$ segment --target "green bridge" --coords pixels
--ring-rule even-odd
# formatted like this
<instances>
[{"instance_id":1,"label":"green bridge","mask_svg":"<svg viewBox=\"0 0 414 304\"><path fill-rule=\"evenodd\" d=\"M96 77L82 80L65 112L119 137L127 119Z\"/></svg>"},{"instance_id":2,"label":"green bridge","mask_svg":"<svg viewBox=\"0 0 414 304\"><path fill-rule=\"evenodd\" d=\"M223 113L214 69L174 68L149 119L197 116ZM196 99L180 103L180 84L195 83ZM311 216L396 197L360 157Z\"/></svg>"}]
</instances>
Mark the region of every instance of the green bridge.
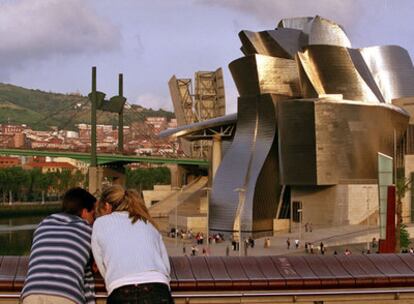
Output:
<instances>
[{"instance_id":1,"label":"green bridge","mask_svg":"<svg viewBox=\"0 0 414 304\"><path fill-rule=\"evenodd\" d=\"M98 154L97 157L98 164L101 165L109 164L118 162L127 163L144 163L167 164L192 165L200 166L204 167L208 166L208 161L203 159L181 158L156 157L150 156L121 155L119 154ZM66 157L90 163L90 154L88 153L54 151L36 150L10 149L0 149L0 155L32 156Z\"/></svg>"}]
</instances>

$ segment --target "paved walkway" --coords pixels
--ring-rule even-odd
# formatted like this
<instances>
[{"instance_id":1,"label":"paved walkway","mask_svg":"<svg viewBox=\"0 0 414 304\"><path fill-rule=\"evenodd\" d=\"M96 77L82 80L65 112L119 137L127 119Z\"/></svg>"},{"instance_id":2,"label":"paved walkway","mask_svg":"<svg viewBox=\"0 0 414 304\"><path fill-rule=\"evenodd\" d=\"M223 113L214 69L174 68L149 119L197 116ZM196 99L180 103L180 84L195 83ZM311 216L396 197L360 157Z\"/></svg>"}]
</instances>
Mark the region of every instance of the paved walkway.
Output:
<instances>
[{"instance_id":1,"label":"paved walkway","mask_svg":"<svg viewBox=\"0 0 414 304\"><path fill-rule=\"evenodd\" d=\"M355 253L360 253L367 248L367 242L374 238L379 239L379 228L372 226L368 229L367 225L350 225L344 226L325 228L314 228L312 232L305 232L302 228L302 237L299 238L299 232L297 228L292 231L292 233L284 232L278 233L277 236L270 237L270 248L264 248L264 244L265 238L256 240L254 248L248 248L248 255L254 256L261 255L281 255L304 254L305 250L303 245L307 242L313 243L315 252L317 252L317 248L322 240L327 249L327 253L333 253L335 249L339 253L348 248ZM187 248L185 254L190 255L192 245L195 244L195 240L177 240L170 238L164 238L169 255L184 255L183 247ZM237 256L240 252L231 250L231 243L228 241L216 244L211 244L209 249L210 255L221 256L226 255L226 247L229 246L230 256ZM203 248L207 248L207 244L197 246L198 251L198 255L202 255ZM407 229L412 237L414 236L414 225L410 225ZM298 249L295 249L295 238L301 239L301 244ZM286 241L288 237L291 242L290 250L287 249ZM242 250L242 255L244 255L244 250Z\"/></svg>"}]
</instances>

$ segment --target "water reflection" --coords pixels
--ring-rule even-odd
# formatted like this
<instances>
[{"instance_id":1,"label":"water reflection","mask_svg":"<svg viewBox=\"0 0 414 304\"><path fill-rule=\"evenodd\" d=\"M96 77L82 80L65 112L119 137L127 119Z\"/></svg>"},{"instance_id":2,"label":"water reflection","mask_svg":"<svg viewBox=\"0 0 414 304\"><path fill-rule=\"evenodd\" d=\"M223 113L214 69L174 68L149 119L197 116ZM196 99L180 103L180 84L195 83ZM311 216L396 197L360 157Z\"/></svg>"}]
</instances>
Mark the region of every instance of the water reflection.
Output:
<instances>
[{"instance_id":1,"label":"water reflection","mask_svg":"<svg viewBox=\"0 0 414 304\"><path fill-rule=\"evenodd\" d=\"M29 255L32 241L32 237L34 230L38 224L43 218L43 216L33 216L29 217L20 217L5 219L0 218L0 255Z\"/></svg>"}]
</instances>

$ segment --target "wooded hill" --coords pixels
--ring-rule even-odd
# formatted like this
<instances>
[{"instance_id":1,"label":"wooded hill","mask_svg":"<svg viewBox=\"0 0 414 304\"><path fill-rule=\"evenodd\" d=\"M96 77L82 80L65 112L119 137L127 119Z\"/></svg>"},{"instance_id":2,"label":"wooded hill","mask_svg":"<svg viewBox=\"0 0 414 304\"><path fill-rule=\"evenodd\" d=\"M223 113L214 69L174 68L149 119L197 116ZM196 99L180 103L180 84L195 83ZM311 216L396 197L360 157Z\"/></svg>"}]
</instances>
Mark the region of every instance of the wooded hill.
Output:
<instances>
[{"instance_id":1,"label":"wooded hill","mask_svg":"<svg viewBox=\"0 0 414 304\"><path fill-rule=\"evenodd\" d=\"M0 124L4 123L17 124L25 124L36 130L48 130L52 125L60 129L75 130L75 125L81 123L90 123L90 103L86 97L78 94L65 94L46 92L39 90L28 89L8 84L4 84L0 83ZM158 110L148 109L135 104L124 110L124 125L129 125L133 122L143 121L145 117L154 116L158 116L170 118L174 117L174 113L160 109ZM108 124L117 125L117 114L109 113L98 111L98 124Z\"/></svg>"}]
</instances>

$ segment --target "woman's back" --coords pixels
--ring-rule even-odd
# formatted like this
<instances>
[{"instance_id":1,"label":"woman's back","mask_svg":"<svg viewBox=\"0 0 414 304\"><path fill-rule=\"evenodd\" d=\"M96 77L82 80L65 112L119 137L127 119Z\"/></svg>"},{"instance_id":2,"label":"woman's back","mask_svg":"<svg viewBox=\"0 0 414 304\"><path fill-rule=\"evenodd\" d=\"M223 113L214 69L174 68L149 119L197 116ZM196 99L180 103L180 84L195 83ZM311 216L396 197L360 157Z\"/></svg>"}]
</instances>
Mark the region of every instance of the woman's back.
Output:
<instances>
[{"instance_id":1,"label":"woman's back","mask_svg":"<svg viewBox=\"0 0 414 304\"><path fill-rule=\"evenodd\" d=\"M169 285L169 279L170 267L167 253L160 234L150 222L145 223L142 219L133 224L128 216L128 212L114 212L97 219L93 227L92 240L93 253L99 269L104 278L109 293L114 289L128 283L134 283L163 282Z\"/></svg>"}]
</instances>

